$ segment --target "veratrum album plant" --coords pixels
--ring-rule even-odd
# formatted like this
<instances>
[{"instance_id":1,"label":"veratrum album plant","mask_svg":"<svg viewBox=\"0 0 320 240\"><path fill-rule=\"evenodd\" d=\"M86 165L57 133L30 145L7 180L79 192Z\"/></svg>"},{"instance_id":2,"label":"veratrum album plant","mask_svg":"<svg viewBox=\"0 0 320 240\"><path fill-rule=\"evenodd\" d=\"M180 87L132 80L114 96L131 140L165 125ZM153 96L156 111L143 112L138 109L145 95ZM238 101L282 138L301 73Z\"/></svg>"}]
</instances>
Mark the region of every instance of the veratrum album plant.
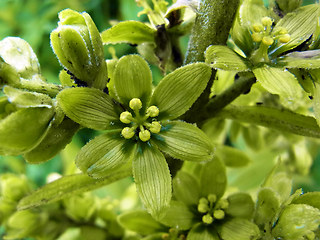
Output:
<instances>
[{"instance_id":1,"label":"veratrum album plant","mask_svg":"<svg viewBox=\"0 0 320 240\"><path fill-rule=\"evenodd\" d=\"M141 11L137 14L147 21L113 21L111 27L100 32L88 12L79 12L68 8L58 13L59 21L50 34L51 49L62 67L56 76L60 84L49 83L42 74L37 56L29 44L21 38L8 36L0 41L0 156L21 156L27 164L41 164L60 154L64 172L50 174L47 183L38 189L27 175L5 172L0 175L0 221L4 239L65 240L264 240L320 240L320 187L319 183L320 125L320 6L318 2L295 0L175 0L135 0ZM79 144L75 139L84 128L93 130L89 141ZM130 44L135 53L119 55L115 49L120 44ZM106 48L112 54L112 59L106 59ZM184 48L183 39L188 39L188 46Z\"/></svg>"}]
</instances>

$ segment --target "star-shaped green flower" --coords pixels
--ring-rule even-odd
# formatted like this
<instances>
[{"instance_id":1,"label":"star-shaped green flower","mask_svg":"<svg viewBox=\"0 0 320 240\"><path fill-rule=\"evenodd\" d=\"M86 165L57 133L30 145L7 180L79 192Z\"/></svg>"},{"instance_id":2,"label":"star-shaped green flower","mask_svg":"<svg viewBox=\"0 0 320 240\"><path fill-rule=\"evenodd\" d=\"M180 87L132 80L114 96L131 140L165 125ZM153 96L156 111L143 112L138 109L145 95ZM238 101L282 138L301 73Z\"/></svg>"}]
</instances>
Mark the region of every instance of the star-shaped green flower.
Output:
<instances>
[{"instance_id":1,"label":"star-shaped green flower","mask_svg":"<svg viewBox=\"0 0 320 240\"><path fill-rule=\"evenodd\" d=\"M192 161L206 161L211 159L213 154L213 148L207 136L195 126L182 121L172 121L188 110L204 89L211 75L211 69L206 63L194 63L178 69L164 77L160 83L153 91L152 86L152 76L148 64L139 55L130 55L120 58L112 74L109 89L115 99L100 90L92 88L72 88L66 89L59 93L57 97L58 103L69 118L83 126L98 130L109 130L86 144L77 155L76 164L82 171L95 178L106 177L111 173L125 167L132 165L137 190L145 206L154 216L158 216L163 208L169 204L171 197L171 178L168 166L163 152L176 159Z\"/></svg>"},{"instance_id":2,"label":"star-shaped green flower","mask_svg":"<svg viewBox=\"0 0 320 240\"><path fill-rule=\"evenodd\" d=\"M318 43L317 25L319 16L319 4L313 4L297 8L294 12L286 14L280 21L267 16L270 14L261 1L254 2L247 0L242 4L231 33L231 41L234 45L232 50L226 46L210 46L206 51L206 62L211 64L215 68L229 71L246 72L252 71L257 80L257 85L261 85L263 89L273 94L278 94L286 100L292 101L301 97L306 97L300 85L304 85L293 72L301 68L308 69L315 69L319 68L319 50L297 51L308 41L312 42L314 48Z\"/></svg>"}]
</instances>

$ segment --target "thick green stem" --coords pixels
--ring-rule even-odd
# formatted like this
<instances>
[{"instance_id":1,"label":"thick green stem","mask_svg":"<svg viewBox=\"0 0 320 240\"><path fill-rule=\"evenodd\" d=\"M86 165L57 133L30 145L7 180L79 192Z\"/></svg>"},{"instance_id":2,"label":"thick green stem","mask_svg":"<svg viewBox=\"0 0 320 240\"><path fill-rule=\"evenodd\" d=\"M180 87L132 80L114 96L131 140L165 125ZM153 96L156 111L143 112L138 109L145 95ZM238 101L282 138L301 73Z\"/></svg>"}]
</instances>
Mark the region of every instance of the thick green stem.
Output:
<instances>
[{"instance_id":1,"label":"thick green stem","mask_svg":"<svg viewBox=\"0 0 320 240\"><path fill-rule=\"evenodd\" d=\"M200 3L198 12L192 32L189 43L188 49L186 54L185 63L186 64L200 61L204 61L204 53L207 47L211 45L225 45L228 38L230 29L233 23L234 17L239 5L239 0L201 0Z\"/></svg>"},{"instance_id":2,"label":"thick green stem","mask_svg":"<svg viewBox=\"0 0 320 240\"><path fill-rule=\"evenodd\" d=\"M251 106L253 107L245 106L228 106L222 110L217 114L213 113L213 116L224 119L230 119L242 122L250 123L274 129L281 131L285 131L296 134L304 136L311 137L320 138L320 129L314 117L306 116L285 109L281 109L259 106Z\"/></svg>"},{"instance_id":3,"label":"thick green stem","mask_svg":"<svg viewBox=\"0 0 320 240\"><path fill-rule=\"evenodd\" d=\"M239 0L202 0L200 3L198 12L190 39L189 44L184 64L187 64L195 62L204 61L204 53L208 46L213 45L226 45L230 29L233 23L235 15L239 5ZM199 113L204 111L204 106L208 103L212 83L217 71L213 70L211 78L205 90L184 117L185 120L189 122L197 122L196 117Z\"/></svg>"},{"instance_id":4,"label":"thick green stem","mask_svg":"<svg viewBox=\"0 0 320 240\"><path fill-rule=\"evenodd\" d=\"M63 88L61 85L57 85L48 83L41 81L37 81L21 80L20 84L17 86L16 87L27 90L41 93L49 95L49 96L54 98Z\"/></svg>"}]
</instances>

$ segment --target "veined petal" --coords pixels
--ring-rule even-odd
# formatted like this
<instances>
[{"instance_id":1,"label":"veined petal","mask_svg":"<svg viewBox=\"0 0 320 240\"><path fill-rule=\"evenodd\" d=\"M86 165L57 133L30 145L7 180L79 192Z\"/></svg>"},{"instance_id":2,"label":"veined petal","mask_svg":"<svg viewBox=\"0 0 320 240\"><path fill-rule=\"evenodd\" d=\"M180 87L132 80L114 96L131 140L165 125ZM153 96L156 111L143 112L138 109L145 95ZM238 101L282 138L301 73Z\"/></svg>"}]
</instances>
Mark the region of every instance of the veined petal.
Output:
<instances>
[{"instance_id":1,"label":"veined petal","mask_svg":"<svg viewBox=\"0 0 320 240\"><path fill-rule=\"evenodd\" d=\"M300 68L315 69L320 68L320 50L308 50L310 51L294 52L290 53L279 58L278 57L277 64L278 64L282 65L287 68Z\"/></svg>"},{"instance_id":2,"label":"veined petal","mask_svg":"<svg viewBox=\"0 0 320 240\"><path fill-rule=\"evenodd\" d=\"M226 189L227 183L226 169L224 165L218 158L214 158L213 160L208 162L204 165L203 164L202 170L200 176L200 183L201 195L206 198L209 194L215 194L219 200L222 197Z\"/></svg>"},{"instance_id":3,"label":"veined petal","mask_svg":"<svg viewBox=\"0 0 320 240\"><path fill-rule=\"evenodd\" d=\"M298 81L295 76L288 71L282 69L271 67L266 65L263 67L254 69L253 72L261 86L265 89L271 93L280 95L289 100L297 99L302 93L302 89Z\"/></svg>"},{"instance_id":4,"label":"veined petal","mask_svg":"<svg viewBox=\"0 0 320 240\"><path fill-rule=\"evenodd\" d=\"M150 97L152 89L152 78L151 71L146 61L137 55L128 55L121 58L118 62L115 69L114 74L114 85L116 93L123 104L128 105L129 101L134 98L139 98L143 103L147 103Z\"/></svg>"},{"instance_id":5,"label":"veined petal","mask_svg":"<svg viewBox=\"0 0 320 240\"><path fill-rule=\"evenodd\" d=\"M291 38L289 42L285 44L278 42L275 48L272 53L272 54L276 56L284 52L294 48L301 44L309 38L314 32L316 28L319 15L319 4L312 4L302 7L298 8L296 11L286 14L277 24L274 28L273 32L279 31L279 28L285 28L288 32Z\"/></svg>"},{"instance_id":6,"label":"veined petal","mask_svg":"<svg viewBox=\"0 0 320 240\"><path fill-rule=\"evenodd\" d=\"M222 225L221 234L222 239L227 240L244 240L259 239L260 235L260 231L257 225L256 225L252 222L246 219L236 218L235 218L231 220Z\"/></svg>"},{"instance_id":7,"label":"veined petal","mask_svg":"<svg viewBox=\"0 0 320 240\"><path fill-rule=\"evenodd\" d=\"M189 231L188 236L188 240L220 240L219 236L217 234L214 230L216 229L214 228L205 226L205 225L200 223L195 225L194 225L192 229Z\"/></svg>"},{"instance_id":8,"label":"veined petal","mask_svg":"<svg viewBox=\"0 0 320 240\"><path fill-rule=\"evenodd\" d=\"M151 146L144 144L139 150L136 155L133 161L133 173L138 193L142 202L146 208L151 214L154 218L159 219L161 218L164 209L168 207L171 199L171 178L168 166L166 160L162 154L155 146Z\"/></svg>"},{"instance_id":9,"label":"veined petal","mask_svg":"<svg viewBox=\"0 0 320 240\"><path fill-rule=\"evenodd\" d=\"M141 22L137 21L125 21L117 24L109 29L108 29L101 33L102 40L104 44L126 43L135 44L139 44L147 42L155 42L154 38L155 36L156 30Z\"/></svg>"},{"instance_id":10,"label":"veined petal","mask_svg":"<svg viewBox=\"0 0 320 240\"><path fill-rule=\"evenodd\" d=\"M189 161L199 161L197 162L206 161L212 159L213 155L213 147L207 135L194 125L185 122L179 121L170 121L162 124L163 128L162 128L160 133L156 135L151 139L157 144L161 151L162 151L177 159Z\"/></svg>"},{"instance_id":11,"label":"veined petal","mask_svg":"<svg viewBox=\"0 0 320 240\"><path fill-rule=\"evenodd\" d=\"M216 69L220 69L230 71L248 71L249 69L249 64L246 59L242 57L236 53L228 47L226 46L214 45L207 48L205 53L206 63L211 65L212 67Z\"/></svg>"},{"instance_id":12,"label":"veined petal","mask_svg":"<svg viewBox=\"0 0 320 240\"><path fill-rule=\"evenodd\" d=\"M57 99L59 104L67 116L76 122L86 127L98 130L102 130L106 129L110 126L110 122L117 120L119 117L115 111L115 106L112 100L108 95L97 89L89 88L70 88L62 91L57 95Z\"/></svg>"},{"instance_id":13,"label":"veined petal","mask_svg":"<svg viewBox=\"0 0 320 240\"><path fill-rule=\"evenodd\" d=\"M111 133L106 133L95 138L88 143L83 147L81 149L77 156L75 161L77 166L82 172L86 173L94 178L102 178L107 176L113 172L125 166L131 159L133 155L134 145L130 141L126 141L120 136L120 132L109 132Z\"/></svg>"},{"instance_id":14,"label":"veined petal","mask_svg":"<svg viewBox=\"0 0 320 240\"><path fill-rule=\"evenodd\" d=\"M160 111L159 119L173 119L178 117L187 111L201 94L205 88L211 76L212 69L206 64L202 63L194 63L177 69L173 72L169 74L164 77L156 88L153 94L150 105L154 105L158 107Z\"/></svg>"}]
</instances>

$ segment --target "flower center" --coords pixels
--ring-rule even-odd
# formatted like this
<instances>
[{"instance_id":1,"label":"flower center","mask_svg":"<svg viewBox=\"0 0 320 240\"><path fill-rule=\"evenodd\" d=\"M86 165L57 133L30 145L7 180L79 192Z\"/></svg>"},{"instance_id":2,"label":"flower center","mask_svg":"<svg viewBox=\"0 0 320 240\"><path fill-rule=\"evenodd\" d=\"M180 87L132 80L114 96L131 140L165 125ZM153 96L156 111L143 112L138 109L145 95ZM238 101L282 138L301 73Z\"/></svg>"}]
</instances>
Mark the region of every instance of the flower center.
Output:
<instances>
[{"instance_id":1,"label":"flower center","mask_svg":"<svg viewBox=\"0 0 320 240\"><path fill-rule=\"evenodd\" d=\"M215 220L219 220L224 219L225 215L225 210L228 208L229 204L227 200L225 199L220 199L218 202L215 194L209 194L207 198L202 197L199 201L198 207L198 212L202 214L202 222L206 224L210 224Z\"/></svg>"},{"instance_id":2,"label":"flower center","mask_svg":"<svg viewBox=\"0 0 320 240\"><path fill-rule=\"evenodd\" d=\"M138 136L141 141L145 142L149 140L151 136L151 133L159 133L161 129L161 125L160 122L153 119L159 115L159 110L156 106L152 106L148 107L144 115L139 114L142 107L142 101L138 98L134 98L129 101L129 106L132 111L125 111L120 114L120 121L130 126L123 128L121 132L122 136L126 139L130 139L136 135ZM150 122L150 118L152 118L151 120Z\"/></svg>"},{"instance_id":3,"label":"flower center","mask_svg":"<svg viewBox=\"0 0 320 240\"><path fill-rule=\"evenodd\" d=\"M253 24L252 27L252 40L258 44L259 48L254 53L251 58L252 61L256 63L263 62L267 62L269 61L268 52L268 48L276 42L285 43L289 42L291 38L286 29L282 27L277 28L276 31L273 31L273 19L269 17L264 17L261 19L261 23Z\"/></svg>"}]
</instances>

